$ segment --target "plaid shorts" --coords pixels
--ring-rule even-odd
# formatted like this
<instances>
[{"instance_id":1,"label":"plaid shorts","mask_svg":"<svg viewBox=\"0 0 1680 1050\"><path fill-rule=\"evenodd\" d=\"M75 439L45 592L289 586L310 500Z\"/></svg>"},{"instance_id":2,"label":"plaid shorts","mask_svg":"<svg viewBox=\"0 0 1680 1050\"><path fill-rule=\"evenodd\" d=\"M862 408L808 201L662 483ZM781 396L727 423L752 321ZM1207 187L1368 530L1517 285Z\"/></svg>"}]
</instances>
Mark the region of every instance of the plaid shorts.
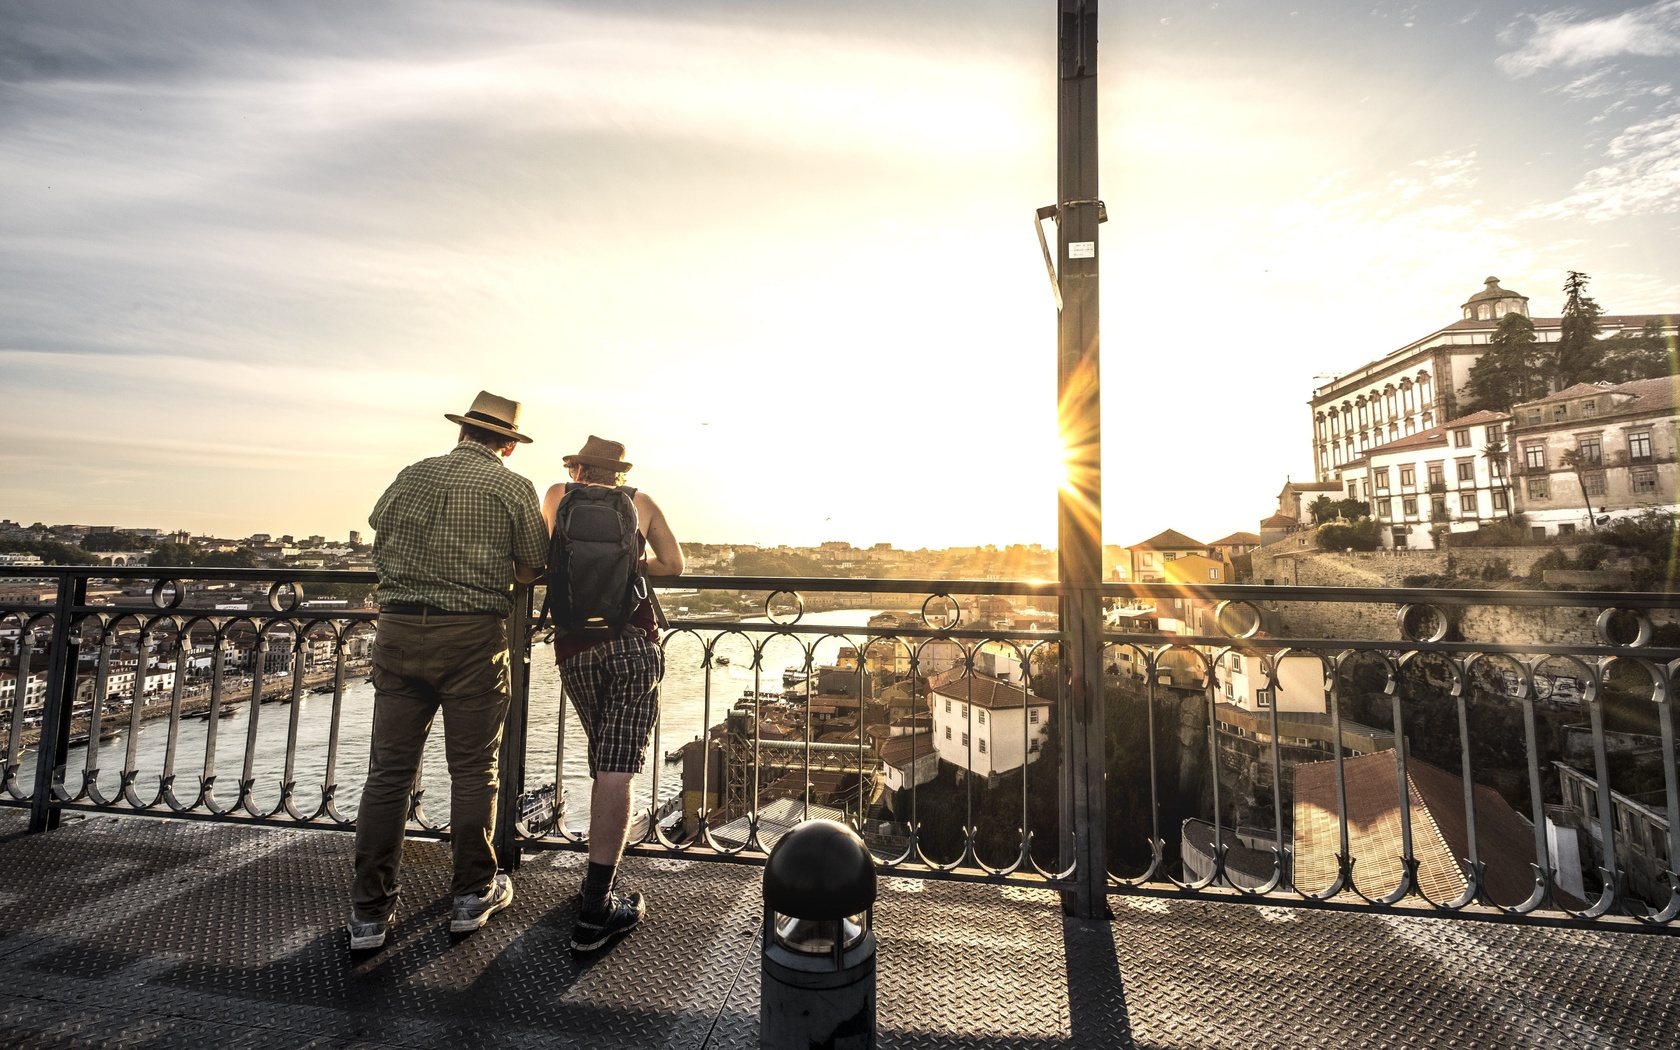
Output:
<instances>
[{"instance_id":1,"label":"plaid shorts","mask_svg":"<svg viewBox=\"0 0 1680 1050\"><path fill-rule=\"evenodd\" d=\"M651 730L658 715L659 687L664 671L663 648L632 629L625 636L588 649L558 664L561 679L587 738L590 776L602 772L641 773Z\"/></svg>"}]
</instances>

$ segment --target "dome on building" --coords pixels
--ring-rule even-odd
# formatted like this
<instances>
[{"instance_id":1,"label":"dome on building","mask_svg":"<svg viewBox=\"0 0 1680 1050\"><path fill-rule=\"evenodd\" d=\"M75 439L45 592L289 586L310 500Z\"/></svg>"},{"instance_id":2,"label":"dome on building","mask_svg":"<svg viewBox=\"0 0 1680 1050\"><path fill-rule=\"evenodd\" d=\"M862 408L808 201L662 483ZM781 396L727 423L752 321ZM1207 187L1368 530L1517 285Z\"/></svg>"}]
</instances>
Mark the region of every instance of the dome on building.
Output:
<instances>
[{"instance_id":1,"label":"dome on building","mask_svg":"<svg viewBox=\"0 0 1680 1050\"><path fill-rule=\"evenodd\" d=\"M1501 288L1497 277L1491 276L1485 279L1484 289L1471 296L1462 306L1463 318L1467 320L1497 321L1508 313L1515 312L1528 317L1528 298L1514 291Z\"/></svg>"}]
</instances>

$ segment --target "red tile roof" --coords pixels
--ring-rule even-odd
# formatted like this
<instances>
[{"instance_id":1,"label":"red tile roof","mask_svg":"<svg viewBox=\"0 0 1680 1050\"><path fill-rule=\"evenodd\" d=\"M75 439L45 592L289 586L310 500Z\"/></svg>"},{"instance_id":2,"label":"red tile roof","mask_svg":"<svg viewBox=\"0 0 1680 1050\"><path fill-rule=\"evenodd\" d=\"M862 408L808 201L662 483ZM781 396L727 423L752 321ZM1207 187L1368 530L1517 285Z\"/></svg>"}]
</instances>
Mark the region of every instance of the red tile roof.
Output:
<instances>
[{"instance_id":1,"label":"red tile roof","mask_svg":"<svg viewBox=\"0 0 1680 1050\"><path fill-rule=\"evenodd\" d=\"M1020 709L1023 705L1023 693L1021 687L980 675L972 675L964 678L958 678L933 689L934 694L961 702L991 709ZM1027 706L1049 706L1051 701L1030 691L1024 696Z\"/></svg>"},{"instance_id":2,"label":"red tile roof","mask_svg":"<svg viewBox=\"0 0 1680 1050\"><path fill-rule=\"evenodd\" d=\"M1152 537L1132 545L1131 549L1173 550L1194 549L1202 549L1207 546L1175 530L1168 529Z\"/></svg>"},{"instance_id":3,"label":"red tile roof","mask_svg":"<svg viewBox=\"0 0 1680 1050\"><path fill-rule=\"evenodd\" d=\"M1558 402L1601 393L1631 395L1635 400L1615 407L1614 412L1642 412L1672 409L1676 406L1676 387L1680 382L1670 376L1611 385L1580 383L1535 401L1522 403L1518 408Z\"/></svg>"},{"instance_id":4,"label":"red tile roof","mask_svg":"<svg viewBox=\"0 0 1680 1050\"><path fill-rule=\"evenodd\" d=\"M1401 871L1401 829L1397 753L1389 750L1344 759L1350 856L1355 859L1354 875L1362 892L1381 896L1397 886ZM1458 899L1468 884L1459 860L1470 855L1461 779L1414 757L1407 760L1408 804L1419 883L1424 893L1438 903ZM1340 842L1334 761L1298 764L1295 769L1294 836L1294 881L1303 890L1320 890L1329 885L1337 873ZM1533 887L1534 833L1494 789L1479 784L1473 789L1477 813L1478 855L1485 865L1485 888L1495 902L1508 906L1527 901Z\"/></svg>"}]
</instances>

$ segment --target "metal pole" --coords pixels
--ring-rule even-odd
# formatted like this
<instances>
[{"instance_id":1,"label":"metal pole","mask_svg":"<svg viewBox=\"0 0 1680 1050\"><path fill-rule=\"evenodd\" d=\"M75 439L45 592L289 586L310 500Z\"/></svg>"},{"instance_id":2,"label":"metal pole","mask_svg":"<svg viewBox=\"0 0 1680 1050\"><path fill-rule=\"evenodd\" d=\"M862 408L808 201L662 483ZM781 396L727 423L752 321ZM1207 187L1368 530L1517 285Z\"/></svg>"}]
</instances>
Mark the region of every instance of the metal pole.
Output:
<instances>
[{"instance_id":1,"label":"metal pole","mask_svg":"<svg viewBox=\"0 0 1680 1050\"><path fill-rule=\"evenodd\" d=\"M1077 864L1076 885L1064 903L1066 910L1086 919L1107 918L1104 694L1102 670L1101 565L1101 484L1099 346L1099 310L1097 110L1097 0L1060 0L1058 82L1058 283L1062 304L1058 328L1058 422L1066 458L1066 477L1059 493L1058 534L1059 580L1069 587L1061 600L1062 632L1068 648L1064 660L1066 745L1063 838Z\"/></svg>"},{"instance_id":2,"label":"metal pole","mask_svg":"<svg viewBox=\"0 0 1680 1050\"><path fill-rule=\"evenodd\" d=\"M519 817L518 799L524 788L531 643L529 627L533 610L532 587L519 583L514 589L511 611L507 621L509 652L509 704L499 756L499 782L493 842L499 866L510 873L521 867L521 851L517 821ZM559 810L563 788L562 771L557 767L555 781L555 808Z\"/></svg>"},{"instance_id":3,"label":"metal pole","mask_svg":"<svg viewBox=\"0 0 1680 1050\"><path fill-rule=\"evenodd\" d=\"M29 831L36 832L56 829L60 822L60 811L52 806L55 779L66 760L79 663L78 636L74 628L74 608L86 604L87 579L84 575L59 574L46 694L43 700L43 718L37 745L35 778L30 812ZM14 718L21 714L26 683L19 680ZM90 745L98 741L99 725L90 725Z\"/></svg>"}]
</instances>

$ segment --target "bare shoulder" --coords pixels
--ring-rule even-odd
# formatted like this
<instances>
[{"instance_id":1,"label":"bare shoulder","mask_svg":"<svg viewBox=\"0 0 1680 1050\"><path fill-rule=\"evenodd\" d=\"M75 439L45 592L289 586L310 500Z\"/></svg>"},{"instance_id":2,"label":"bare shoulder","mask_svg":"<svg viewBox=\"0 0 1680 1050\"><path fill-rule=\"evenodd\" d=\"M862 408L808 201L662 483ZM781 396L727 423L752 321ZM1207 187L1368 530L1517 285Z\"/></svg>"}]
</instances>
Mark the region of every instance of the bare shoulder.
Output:
<instances>
[{"instance_id":1,"label":"bare shoulder","mask_svg":"<svg viewBox=\"0 0 1680 1050\"><path fill-rule=\"evenodd\" d=\"M644 492L638 490L633 499L640 519L650 525L656 521L663 524L664 516L661 509L651 496Z\"/></svg>"}]
</instances>

